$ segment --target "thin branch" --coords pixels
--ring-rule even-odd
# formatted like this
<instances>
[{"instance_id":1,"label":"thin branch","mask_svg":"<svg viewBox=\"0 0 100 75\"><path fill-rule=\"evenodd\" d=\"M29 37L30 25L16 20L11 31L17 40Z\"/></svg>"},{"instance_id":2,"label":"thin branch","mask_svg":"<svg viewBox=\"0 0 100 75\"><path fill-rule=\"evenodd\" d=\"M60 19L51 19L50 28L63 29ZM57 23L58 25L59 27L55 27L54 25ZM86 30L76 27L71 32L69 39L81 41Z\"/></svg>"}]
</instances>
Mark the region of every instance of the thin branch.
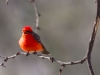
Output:
<instances>
[{"instance_id":1,"label":"thin branch","mask_svg":"<svg viewBox=\"0 0 100 75\"><path fill-rule=\"evenodd\" d=\"M8 0L6 0L6 4L8 5Z\"/></svg>"},{"instance_id":2,"label":"thin branch","mask_svg":"<svg viewBox=\"0 0 100 75\"><path fill-rule=\"evenodd\" d=\"M90 73L90 75L94 75L94 74L91 62L91 55L94 43L96 34L97 32L98 27L99 23L99 19L100 20L98 17L96 20L96 22L94 26L91 39L90 38L89 48L87 52L87 63Z\"/></svg>"},{"instance_id":3,"label":"thin branch","mask_svg":"<svg viewBox=\"0 0 100 75\"><path fill-rule=\"evenodd\" d=\"M1 62L0 66L5 67L6 67L3 62L2 64Z\"/></svg>"},{"instance_id":4,"label":"thin branch","mask_svg":"<svg viewBox=\"0 0 100 75\"><path fill-rule=\"evenodd\" d=\"M61 65L61 69L59 71L59 75L61 75L63 70L65 67L65 65Z\"/></svg>"},{"instance_id":5,"label":"thin branch","mask_svg":"<svg viewBox=\"0 0 100 75\"><path fill-rule=\"evenodd\" d=\"M59 70L59 75L61 75L63 70L66 66L67 65L72 65L79 64L83 64L86 60L88 58L84 57L83 59L77 61L65 62L64 62L57 60L53 57L49 57L41 55L36 52L31 53L21 52L17 52L17 53L13 55L8 57L0 56L0 57L4 59L4 62L6 62L10 59L14 59L16 56L21 55L29 56L29 55L33 54L43 59L47 59L51 61L52 63L55 62L59 63L61 66L61 68ZM2 64L0 66L7 67L3 64L5 63L1 63Z\"/></svg>"},{"instance_id":6,"label":"thin branch","mask_svg":"<svg viewBox=\"0 0 100 75\"><path fill-rule=\"evenodd\" d=\"M35 11L36 20L35 21L35 29L34 27L35 30L33 31L37 32L37 29L40 30L39 24L39 20L40 14L38 11L37 6L35 2L35 0L31 0L30 2L32 3ZM8 5L9 0L6 0L6 4Z\"/></svg>"},{"instance_id":7,"label":"thin branch","mask_svg":"<svg viewBox=\"0 0 100 75\"><path fill-rule=\"evenodd\" d=\"M43 59L47 59L51 61L52 63L55 62L56 62L62 65L70 65L81 64L85 62L86 58L80 59L82 60L68 62L64 62L57 60L53 57L44 56L35 52L31 53L28 53L28 55L27 54L26 52L17 52L17 53L11 56L6 57L2 56L0 56L0 57L4 59L4 62L6 62L10 59L14 59L15 57L19 55L23 55L28 56L32 54L33 54Z\"/></svg>"},{"instance_id":8,"label":"thin branch","mask_svg":"<svg viewBox=\"0 0 100 75\"><path fill-rule=\"evenodd\" d=\"M32 3L34 7L36 19L35 22L35 28L34 28L36 32L38 28L39 29L40 29L39 26L39 20L40 14L38 12L37 6L35 2L35 0L31 0Z\"/></svg>"},{"instance_id":9,"label":"thin branch","mask_svg":"<svg viewBox=\"0 0 100 75\"><path fill-rule=\"evenodd\" d=\"M90 72L90 75L94 75L94 73L91 62L91 54L92 52L95 39L98 27L100 18L100 0L97 0L97 14L95 22L93 29L92 35L90 39L89 46L86 54L87 58L86 62L87 61L88 68Z\"/></svg>"}]
</instances>

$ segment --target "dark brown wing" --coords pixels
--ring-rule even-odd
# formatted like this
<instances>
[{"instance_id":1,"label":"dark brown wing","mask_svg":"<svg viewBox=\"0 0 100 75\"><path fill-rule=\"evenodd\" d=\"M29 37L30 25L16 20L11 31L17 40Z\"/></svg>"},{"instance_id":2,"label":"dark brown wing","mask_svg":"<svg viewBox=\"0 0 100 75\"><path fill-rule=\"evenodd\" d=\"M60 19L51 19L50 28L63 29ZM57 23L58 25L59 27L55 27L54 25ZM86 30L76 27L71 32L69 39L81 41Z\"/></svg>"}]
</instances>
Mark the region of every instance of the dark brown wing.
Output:
<instances>
[{"instance_id":1,"label":"dark brown wing","mask_svg":"<svg viewBox=\"0 0 100 75\"><path fill-rule=\"evenodd\" d=\"M32 32L32 34L36 40L40 43L41 43L40 36L34 32Z\"/></svg>"},{"instance_id":2,"label":"dark brown wing","mask_svg":"<svg viewBox=\"0 0 100 75\"><path fill-rule=\"evenodd\" d=\"M32 32L33 35L36 40L40 43L41 43L43 50L44 51L40 51L44 54L50 54L46 49L44 45L42 43L40 39L40 36L34 32Z\"/></svg>"}]
</instances>

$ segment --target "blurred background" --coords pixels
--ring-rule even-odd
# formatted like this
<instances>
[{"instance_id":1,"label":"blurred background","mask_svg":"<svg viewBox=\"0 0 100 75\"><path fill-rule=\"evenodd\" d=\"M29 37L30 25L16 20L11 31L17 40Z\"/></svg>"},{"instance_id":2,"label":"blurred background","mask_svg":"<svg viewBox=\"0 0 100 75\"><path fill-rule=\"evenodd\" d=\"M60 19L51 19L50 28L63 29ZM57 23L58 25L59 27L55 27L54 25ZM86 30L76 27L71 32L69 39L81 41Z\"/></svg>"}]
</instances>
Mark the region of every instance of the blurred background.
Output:
<instances>
[{"instance_id":1,"label":"blurred background","mask_svg":"<svg viewBox=\"0 0 100 75\"><path fill-rule=\"evenodd\" d=\"M40 19L39 26L41 29L41 30L37 32L41 37L41 39L43 43L46 47L49 52L57 59L63 61L72 61L79 60L83 58L86 52L88 47L89 41L92 31L95 18L96 14L96 4L94 0L47 0L36 0L36 5L37 3L38 10L41 15ZM29 2L29 0L9 0L9 5L6 5L6 1L4 0L0 0L0 55L5 56L10 56L14 54L19 51L20 52L22 51L19 46L18 42L21 36L22 32L21 29L22 31L23 26L27 25L31 25L29 26L34 27L35 23L35 14L34 9L32 3ZM11 59L6 63L4 64L8 67L5 68L1 66L0 69L0 75L58 75L59 69L60 69L60 65L57 63L52 63L48 60L44 60L36 56L32 55L26 57L23 55L19 55L21 56L17 56L15 59ZM100 61L100 35L100 27L99 27L95 42L93 49L92 56L92 64L95 74L95 75L99 75L100 73L100 65L99 67ZM62 75L89 75L89 72L86 63L82 64L81 66L81 64L70 66L66 66L66 67L63 71ZM0 58L0 63L4 61L2 60L4 59Z\"/></svg>"}]
</instances>

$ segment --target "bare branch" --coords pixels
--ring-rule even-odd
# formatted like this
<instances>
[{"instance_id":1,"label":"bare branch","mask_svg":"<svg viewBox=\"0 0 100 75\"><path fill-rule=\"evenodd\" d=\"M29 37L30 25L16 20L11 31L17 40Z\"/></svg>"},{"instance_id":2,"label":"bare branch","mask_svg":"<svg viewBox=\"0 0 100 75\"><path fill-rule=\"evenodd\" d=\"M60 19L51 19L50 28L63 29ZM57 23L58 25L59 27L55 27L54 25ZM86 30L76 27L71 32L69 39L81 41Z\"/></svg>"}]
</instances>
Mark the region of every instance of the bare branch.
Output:
<instances>
[{"instance_id":1,"label":"bare branch","mask_svg":"<svg viewBox=\"0 0 100 75\"><path fill-rule=\"evenodd\" d=\"M35 31L37 31L37 29L41 29L39 27L39 21L40 13L39 15L37 7L35 1L36 0L31 0L32 3L34 7L36 19L35 22Z\"/></svg>"},{"instance_id":2,"label":"bare branch","mask_svg":"<svg viewBox=\"0 0 100 75\"><path fill-rule=\"evenodd\" d=\"M8 5L8 0L6 0L6 4Z\"/></svg>"},{"instance_id":3,"label":"bare branch","mask_svg":"<svg viewBox=\"0 0 100 75\"><path fill-rule=\"evenodd\" d=\"M37 56L43 59L46 59L51 61L52 63L55 62L59 63L61 65L61 69L59 71L59 75L61 75L62 72L66 65L70 65L83 64L86 60L88 58L84 57L83 59L77 61L65 62L64 62L57 60L53 57L44 56L40 54L39 54L36 52L31 53L21 52L17 52L17 53L11 56L6 57L4 56L0 56L0 57L4 59L4 62L6 62L10 59L13 59L19 55L23 55L27 56L32 55L32 54ZM1 63L2 64L0 66L7 67L3 64L5 63Z\"/></svg>"},{"instance_id":4,"label":"bare branch","mask_svg":"<svg viewBox=\"0 0 100 75\"><path fill-rule=\"evenodd\" d=\"M36 0L34 0L29 1L33 4L35 12L36 19L35 22L35 29L34 27L35 31L36 33L38 28L39 31L40 30L39 23L39 17L41 16L39 12L38 11L35 1ZM6 0L6 4L8 5L9 0Z\"/></svg>"},{"instance_id":5,"label":"bare branch","mask_svg":"<svg viewBox=\"0 0 100 75\"><path fill-rule=\"evenodd\" d=\"M98 17L96 20L96 22L94 26L91 39L90 38L89 48L87 52L87 63L90 73L90 75L94 75L94 74L91 62L91 55L94 43L96 34L97 32L98 27L99 23L99 19L100 20Z\"/></svg>"},{"instance_id":6,"label":"bare branch","mask_svg":"<svg viewBox=\"0 0 100 75\"><path fill-rule=\"evenodd\" d=\"M0 66L6 67L3 62L2 64L1 62Z\"/></svg>"},{"instance_id":7,"label":"bare branch","mask_svg":"<svg viewBox=\"0 0 100 75\"><path fill-rule=\"evenodd\" d=\"M59 75L61 75L63 70L65 67L65 65L61 65L61 68L59 70Z\"/></svg>"},{"instance_id":8,"label":"bare branch","mask_svg":"<svg viewBox=\"0 0 100 75\"><path fill-rule=\"evenodd\" d=\"M87 63L90 73L90 75L94 75L94 74L91 62L91 54L92 52L95 39L98 27L100 18L100 0L97 0L97 14L95 22L93 29L92 35L90 39L89 46L89 47L86 54L87 58Z\"/></svg>"},{"instance_id":9,"label":"bare branch","mask_svg":"<svg viewBox=\"0 0 100 75\"><path fill-rule=\"evenodd\" d=\"M10 59L14 59L15 57L19 55L23 55L28 56L32 54L33 54L43 59L47 59L51 61L52 62L56 62L62 65L70 65L81 64L85 62L86 58L86 57L81 60L68 62L64 62L57 60L53 57L50 57L44 56L35 52L31 53L28 53L28 55L27 54L26 52L17 52L17 53L11 56L6 57L2 56L0 56L0 57L4 59L4 62L6 62Z\"/></svg>"}]
</instances>

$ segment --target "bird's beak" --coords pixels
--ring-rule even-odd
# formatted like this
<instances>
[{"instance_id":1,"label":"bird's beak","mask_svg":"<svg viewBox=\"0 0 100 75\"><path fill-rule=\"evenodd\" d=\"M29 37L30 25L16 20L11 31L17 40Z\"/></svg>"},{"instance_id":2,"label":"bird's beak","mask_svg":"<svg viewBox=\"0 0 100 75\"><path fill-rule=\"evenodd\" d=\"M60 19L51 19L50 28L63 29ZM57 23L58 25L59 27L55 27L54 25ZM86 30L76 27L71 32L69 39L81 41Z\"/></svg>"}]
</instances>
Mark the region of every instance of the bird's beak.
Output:
<instances>
[{"instance_id":1,"label":"bird's beak","mask_svg":"<svg viewBox=\"0 0 100 75\"><path fill-rule=\"evenodd\" d=\"M24 29L22 32L23 34L27 34L27 33Z\"/></svg>"}]
</instances>

